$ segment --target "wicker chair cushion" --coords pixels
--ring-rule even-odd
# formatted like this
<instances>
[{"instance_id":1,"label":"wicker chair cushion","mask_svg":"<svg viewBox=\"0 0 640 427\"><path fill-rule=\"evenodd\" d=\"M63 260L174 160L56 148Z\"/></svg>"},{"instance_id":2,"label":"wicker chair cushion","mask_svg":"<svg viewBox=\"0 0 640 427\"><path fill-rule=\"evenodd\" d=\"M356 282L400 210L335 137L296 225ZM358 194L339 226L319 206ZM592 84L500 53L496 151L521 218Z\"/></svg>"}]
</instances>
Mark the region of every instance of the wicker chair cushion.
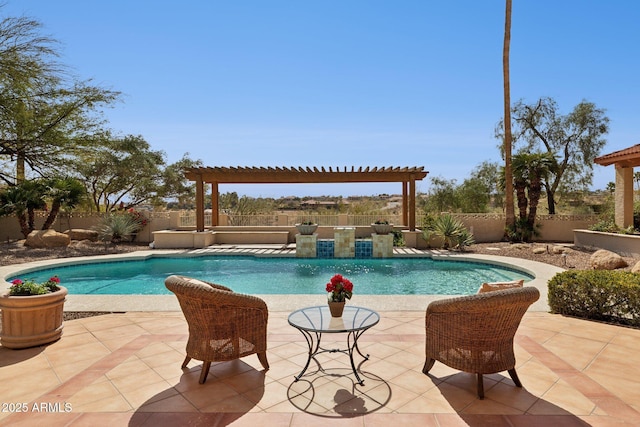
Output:
<instances>
[{"instance_id":1,"label":"wicker chair cushion","mask_svg":"<svg viewBox=\"0 0 640 427\"><path fill-rule=\"evenodd\" d=\"M500 282L495 282L483 283L479 289L478 293L490 292L498 290L513 288L519 288L523 287L524 283L524 279L519 280Z\"/></svg>"},{"instance_id":2,"label":"wicker chair cushion","mask_svg":"<svg viewBox=\"0 0 640 427\"><path fill-rule=\"evenodd\" d=\"M190 283L200 285L207 287L209 287L209 285L207 283L200 280L188 277L182 276L181 277L182 279Z\"/></svg>"}]
</instances>

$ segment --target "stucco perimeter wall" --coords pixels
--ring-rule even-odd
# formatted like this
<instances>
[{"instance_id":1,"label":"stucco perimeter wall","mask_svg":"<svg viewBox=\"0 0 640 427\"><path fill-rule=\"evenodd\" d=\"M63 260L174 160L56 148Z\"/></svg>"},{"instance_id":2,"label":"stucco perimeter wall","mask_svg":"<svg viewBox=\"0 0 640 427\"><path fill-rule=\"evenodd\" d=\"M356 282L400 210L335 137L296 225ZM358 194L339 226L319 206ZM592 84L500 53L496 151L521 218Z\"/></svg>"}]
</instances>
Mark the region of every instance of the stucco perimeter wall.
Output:
<instances>
[{"instance_id":1,"label":"stucco perimeter wall","mask_svg":"<svg viewBox=\"0 0 640 427\"><path fill-rule=\"evenodd\" d=\"M136 235L136 241L147 243L153 241L153 231L171 229L177 229L179 225L180 212L144 212L144 214L149 220L148 224ZM104 213L100 214L96 213L71 213L61 212L50 229L60 232L64 232L71 229L90 229L99 223ZM7 217L0 217L0 241L25 239L20 230L17 218L13 216ZM42 212L37 212L35 220L35 229L40 230L46 218L46 214Z\"/></svg>"},{"instance_id":2,"label":"stucco perimeter wall","mask_svg":"<svg viewBox=\"0 0 640 427\"><path fill-rule=\"evenodd\" d=\"M594 215L540 215L537 218L539 236L534 237L534 241L546 242L571 242L574 240L573 229L587 229L598 221L598 217ZM461 221L473 234L476 242L481 243L494 242L502 240L504 234L505 224L505 216L498 214L450 214Z\"/></svg>"},{"instance_id":3,"label":"stucco perimeter wall","mask_svg":"<svg viewBox=\"0 0 640 427\"><path fill-rule=\"evenodd\" d=\"M587 230L574 230L574 245L590 249L605 249L616 253L622 256L632 257L636 257L640 256L640 236L600 232Z\"/></svg>"},{"instance_id":4,"label":"stucco perimeter wall","mask_svg":"<svg viewBox=\"0 0 640 427\"><path fill-rule=\"evenodd\" d=\"M216 237L196 237L205 239L200 244L205 244L213 238L213 243L288 243L295 242L296 228L292 226L268 226L242 227L221 226L215 227ZM535 237L535 241L574 242L573 229L587 229L598 220L596 216L573 215L540 215L538 219L540 236ZM505 216L498 214L452 214L473 232L476 242L480 243L501 241L504 234ZM136 235L136 242L147 243L154 241L154 232L165 230L175 230L192 232L196 227L181 227L180 211L169 212L143 212L149 220L148 225ZM71 229L90 229L100 221L101 214L91 213L63 213L59 215L52 228L57 231L62 232ZM24 239L15 217L0 217L0 241ZM405 231L405 238L408 247L428 247L427 243L422 238L419 230L409 235ZM318 239L333 239L334 226L321 226L317 228ZM369 238L372 232L371 227L367 226L355 226L357 238ZM45 219L45 213L39 213L36 217L36 229L40 229ZM188 233L181 237L193 242L194 236ZM396 224L396 230L404 228Z\"/></svg>"}]
</instances>

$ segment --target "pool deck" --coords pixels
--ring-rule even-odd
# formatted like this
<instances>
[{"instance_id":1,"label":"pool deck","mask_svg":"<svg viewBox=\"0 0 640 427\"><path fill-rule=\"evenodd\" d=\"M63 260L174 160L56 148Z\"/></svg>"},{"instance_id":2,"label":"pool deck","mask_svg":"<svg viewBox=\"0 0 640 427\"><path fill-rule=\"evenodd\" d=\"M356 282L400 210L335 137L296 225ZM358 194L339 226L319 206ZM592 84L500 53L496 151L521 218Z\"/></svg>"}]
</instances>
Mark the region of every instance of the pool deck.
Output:
<instances>
[{"instance_id":1,"label":"pool deck","mask_svg":"<svg viewBox=\"0 0 640 427\"><path fill-rule=\"evenodd\" d=\"M63 338L53 344L24 350L11 350L0 347L0 405L0 425L33 426L175 426L180 425L309 427L331 425L352 427L423 426L429 427L640 426L640 330L550 314L543 308L533 308L526 313L515 337L516 367L524 388L515 388L506 372L485 376L485 400L477 399L475 376L436 363L428 376L421 373L424 358L424 302L413 297L369 299L356 294L351 303L379 309L382 320L360 338L359 348L371 358L358 366L366 383L355 385L346 354L328 353L317 356L324 372L313 366L298 383L293 381L306 362L308 349L303 336L286 322L289 312L306 304L316 305L323 300L317 295L279 303L279 295L269 301L268 350L270 369L264 372L255 354L233 362L213 363L206 384L198 384L201 362L192 360L185 370L181 369L188 329L182 313L167 300L162 310L138 301L127 301L105 296L101 307L123 312L66 321ZM519 266L536 271L536 281L555 274L556 269L518 261ZM328 348L344 346L345 335L325 336L323 342ZM80 310L83 302L70 299L65 310ZM156 298L142 297L156 304Z\"/></svg>"}]
</instances>

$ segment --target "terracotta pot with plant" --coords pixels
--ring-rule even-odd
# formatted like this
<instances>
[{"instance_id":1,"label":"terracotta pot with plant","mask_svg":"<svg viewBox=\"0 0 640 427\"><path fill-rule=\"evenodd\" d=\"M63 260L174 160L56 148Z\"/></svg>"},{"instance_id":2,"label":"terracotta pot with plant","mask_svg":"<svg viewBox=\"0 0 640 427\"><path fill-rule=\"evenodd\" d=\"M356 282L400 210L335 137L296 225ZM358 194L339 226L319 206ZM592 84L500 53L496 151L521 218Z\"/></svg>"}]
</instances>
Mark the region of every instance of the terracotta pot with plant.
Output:
<instances>
[{"instance_id":1,"label":"terracotta pot with plant","mask_svg":"<svg viewBox=\"0 0 640 427\"><path fill-rule=\"evenodd\" d=\"M2 331L0 335L0 342L5 348L18 349L32 347L49 343L57 340L62 336L63 322L63 308L68 292L66 288L60 285L60 280L56 275L43 283L37 283L31 280L16 279L12 281L12 286L0 295L0 308L2 312Z\"/></svg>"},{"instance_id":2,"label":"terracotta pot with plant","mask_svg":"<svg viewBox=\"0 0 640 427\"><path fill-rule=\"evenodd\" d=\"M345 306L346 300L351 298L353 294L353 283L338 273L330 279L326 286L326 291L329 293L328 298L328 304L332 317L341 317Z\"/></svg>"}]
</instances>

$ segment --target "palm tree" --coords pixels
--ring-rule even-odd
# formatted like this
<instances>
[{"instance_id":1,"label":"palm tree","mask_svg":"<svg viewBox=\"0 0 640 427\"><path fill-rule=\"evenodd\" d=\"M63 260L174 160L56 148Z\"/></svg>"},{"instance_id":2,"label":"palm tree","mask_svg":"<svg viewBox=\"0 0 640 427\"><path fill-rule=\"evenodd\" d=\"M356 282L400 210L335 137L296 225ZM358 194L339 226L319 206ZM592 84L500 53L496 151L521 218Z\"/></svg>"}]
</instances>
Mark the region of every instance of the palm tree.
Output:
<instances>
[{"instance_id":1,"label":"palm tree","mask_svg":"<svg viewBox=\"0 0 640 427\"><path fill-rule=\"evenodd\" d=\"M503 50L503 77L504 99L504 136L505 176L505 216L506 214L505 229L508 230L513 229L515 225L514 196L512 162L512 137L511 122L510 89L509 59L510 49L511 18L512 6L512 0L506 0L505 26Z\"/></svg>"},{"instance_id":2,"label":"palm tree","mask_svg":"<svg viewBox=\"0 0 640 427\"><path fill-rule=\"evenodd\" d=\"M35 181L24 181L17 185L8 188L0 194L0 215L15 215L19 222L21 231L25 238L35 229L35 210L44 208L46 205L44 198L45 192L45 187L41 182Z\"/></svg>"},{"instance_id":3,"label":"palm tree","mask_svg":"<svg viewBox=\"0 0 640 427\"><path fill-rule=\"evenodd\" d=\"M527 236L534 232L537 209L542 192L543 182L556 163L552 155L548 153L528 153L524 152L518 154L513 157L513 180L517 198L519 210L519 221L520 227L525 227L527 230L521 230L523 236ZM529 211L527 214L527 205Z\"/></svg>"},{"instance_id":4,"label":"palm tree","mask_svg":"<svg viewBox=\"0 0 640 427\"><path fill-rule=\"evenodd\" d=\"M61 208L64 207L73 208L80 202L86 193L86 189L82 183L76 179L67 177L68 178L55 178L47 181L46 185L47 189L47 195L51 200L51 208L47 217L43 225L42 230L46 230L50 228L54 222Z\"/></svg>"}]
</instances>

